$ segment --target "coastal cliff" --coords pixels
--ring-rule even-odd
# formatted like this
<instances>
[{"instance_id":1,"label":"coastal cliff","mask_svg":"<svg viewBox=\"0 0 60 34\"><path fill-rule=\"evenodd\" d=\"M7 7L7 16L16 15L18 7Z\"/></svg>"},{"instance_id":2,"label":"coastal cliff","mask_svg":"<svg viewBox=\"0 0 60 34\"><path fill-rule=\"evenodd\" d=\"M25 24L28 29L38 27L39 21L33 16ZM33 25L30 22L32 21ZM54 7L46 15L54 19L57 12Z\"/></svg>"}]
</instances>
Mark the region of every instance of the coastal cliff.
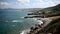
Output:
<instances>
[{"instance_id":1,"label":"coastal cliff","mask_svg":"<svg viewBox=\"0 0 60 34\"><path fill-rule=\"evenodd\" d=\"M57 5L53 7L46 8L41 10L39 10L30 14L27 15L36 15L34 16L28 17L28 16L24 18L42 18L37 20L42 20L43 24L35 24L35 28L34 26L30 28L30 30L28 34L60 34L59 30L60 31L59 27L60 29L59 25L60 27L60 4L58 5Z\"/></svg>"}]
</instances>

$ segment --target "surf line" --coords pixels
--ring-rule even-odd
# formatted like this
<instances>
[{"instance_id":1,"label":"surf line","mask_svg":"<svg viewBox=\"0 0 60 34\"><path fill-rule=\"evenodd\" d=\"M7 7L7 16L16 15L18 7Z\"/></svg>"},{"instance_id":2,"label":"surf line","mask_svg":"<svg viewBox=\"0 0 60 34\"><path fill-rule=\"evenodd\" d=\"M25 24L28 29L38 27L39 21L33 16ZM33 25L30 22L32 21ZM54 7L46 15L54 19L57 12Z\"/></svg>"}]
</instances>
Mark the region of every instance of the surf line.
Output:
<instances>
[{"instance_id":1,"label":"surf line","mask_svg":"<svg viewBox=\"0 0 60 34\"><path fill-rule=\"evenodd\" d=\"M41 27L42 29L43 24L44 26L45 21L39 19L36 21L40 23L36 24L34 24L36 25L32 27L28 30L25 30L20 33L21 34L33 34L34 32L34 34L38 32L38 30L39 32Z\"/></svg>"}]
</instances>

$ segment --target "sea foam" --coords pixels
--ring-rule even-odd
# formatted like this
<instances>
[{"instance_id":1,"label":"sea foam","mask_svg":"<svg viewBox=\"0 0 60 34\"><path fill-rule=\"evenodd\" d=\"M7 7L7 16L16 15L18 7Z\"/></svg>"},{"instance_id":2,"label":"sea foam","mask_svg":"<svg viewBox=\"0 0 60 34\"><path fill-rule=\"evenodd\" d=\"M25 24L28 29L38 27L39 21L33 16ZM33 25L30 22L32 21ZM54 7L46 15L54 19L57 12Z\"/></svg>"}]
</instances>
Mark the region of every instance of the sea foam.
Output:
<instances>
[{"instance_id":1,"label":"sea foam","mask_svg":"<svg viewBox=\"0 0 60 34\"><path fill-rule=\"evenodd\" d=\"M23 20L12 20L12 22L23 22Z\"/></svg>"},{"instance_id":2,"label":"sea foam","mask_svg":"<svg viewBox=\"0 0 60 34\"><path fill-rule=\"evenodd\" d=\"M25 34L29 33L30 30L24 30L19 34Z\"/></svg>"}]
</instances>

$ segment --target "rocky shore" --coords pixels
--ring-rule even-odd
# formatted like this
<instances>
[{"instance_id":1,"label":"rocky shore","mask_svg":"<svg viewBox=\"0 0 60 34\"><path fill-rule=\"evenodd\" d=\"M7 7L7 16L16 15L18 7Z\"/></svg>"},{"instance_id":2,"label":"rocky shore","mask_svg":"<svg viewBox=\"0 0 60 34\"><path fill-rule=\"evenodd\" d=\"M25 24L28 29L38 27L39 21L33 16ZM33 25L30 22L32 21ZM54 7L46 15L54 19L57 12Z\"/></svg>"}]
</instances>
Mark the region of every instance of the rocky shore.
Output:
<instances>
[{"instance_id":1,"label":"rocky shore","mask_svg":"<svg viewBox=\"0 0 60 34\"><path fill-rule=\"evenodd\" d=\"M59 28L60 24L60 11L59 13L60 9L60 4L58 5L53 7L47 8L34 12L30 14L27 15L37 15L35 16L30 16L32 17L28 16L24 17L25 18L41 18L36 20L42 20L42 23L38 24L34 24L36 25L31 27L29 32L26 34L58 34L56 33L60 34L60 28L59 30L60 26Z\"/></svg>"},{"instance_id":2,"label":"rocky shore","mask_svg":"<svg viewBox=\"0 0 60 34\"><path fill-rule=\"evenodd\" d=\"M27 34L36 34L48 24L52 21L48 18L41 18L41 19L43 23L41 24L34 24L36 25L30 28L30 32Z\"/></svg>"},{"instance_id":3,"label":"rocky shore","mask_svg":"<svg viewBox=\"0 0 60 34\"><path fill-rule=\"evenodd\" d=\"M41 18L42 21L43 23L43 24L35 24L35 26L33 26L30 28L30 30L28 34L54 34L50 32L41 32L41 30L44 30L45 27L48 26L51 22L60 18L60 16L56 16L57 17ZM46 29L45 30L46 30Z\"/></svg>"}]
</instances>

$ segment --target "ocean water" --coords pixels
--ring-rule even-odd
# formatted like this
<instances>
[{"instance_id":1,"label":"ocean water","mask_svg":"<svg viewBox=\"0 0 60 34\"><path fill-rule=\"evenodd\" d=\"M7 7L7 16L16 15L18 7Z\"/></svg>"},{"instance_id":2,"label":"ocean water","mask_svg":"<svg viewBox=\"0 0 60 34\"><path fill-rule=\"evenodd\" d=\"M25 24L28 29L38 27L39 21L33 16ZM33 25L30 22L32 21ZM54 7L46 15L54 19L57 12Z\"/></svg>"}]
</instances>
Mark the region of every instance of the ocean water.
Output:
<instances>
[{"instance_id":1,"label":"ocean water","mask_svg":"<svg viewBox=\"0 0 60 34\"><path fill-rule=\"evenodd\" d=\"M27 19L22 17L26 16L28 13L30 12L28 12L25 10L26 11L22 10L0 10L0 34L21 34L21 32L32 27L33 25L37 23L37 21L36 20L31 18L32 19L28 18Z\"/></svg>"}]
</instances>

